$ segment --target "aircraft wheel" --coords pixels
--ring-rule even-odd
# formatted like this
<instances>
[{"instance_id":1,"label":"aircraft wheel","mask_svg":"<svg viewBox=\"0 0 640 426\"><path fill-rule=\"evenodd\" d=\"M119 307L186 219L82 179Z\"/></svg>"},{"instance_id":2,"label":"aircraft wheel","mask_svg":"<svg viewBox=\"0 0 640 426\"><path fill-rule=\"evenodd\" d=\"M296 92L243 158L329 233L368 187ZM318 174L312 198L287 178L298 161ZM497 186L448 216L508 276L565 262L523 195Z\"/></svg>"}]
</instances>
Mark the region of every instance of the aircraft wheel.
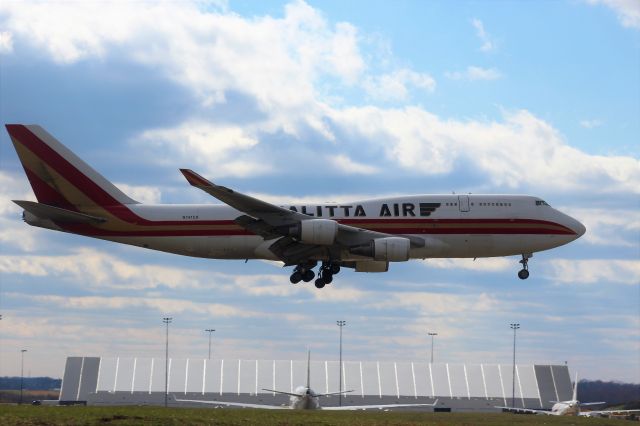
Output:
<instances>
[{"instance_id":1,"label":"aircraft wheel","mask_svg":"<svg viewBox=\"0 0 640 426\"><path fill-rule=\"evenodd\" d=\"M325 285L325 281L321 278L317 278L315 282L315 287L319 289L323 288Z\"/></svg>"},{"instance_id":2,"label":"aircraft wheel","mask_svg":"<svg viewBox=\"0 0 640 426\"><path fill-rule=\"evenodd\" d=\"M290 277L290 281L292 284L296 284L299 283L302 279L303 278L301 273L297 271L293 272Z\"/></svg>"},{"instance_id":3,"label":"aircraft wheel","mask_svg":"<svg viewBox=\"0 0 640 426\"><path fill-rule=\"evenodd\" d=\"M304 282L308 282L312 281L315 277L315 274L313 270L308 270L303 274L302 275L302 279Z\"/></svg>"},{"instance_id":4,"label":"aircraft wheel","mask_svg":"<svg viewBox=\"0 0 640 426\"><path fill-rule=\"evenodd\" d=\"M527 279L529 276L529 271L525 269L523 269L518 272L518 277L523 280Z\"/></svg>"},{"instance_id":5,"label":"aircraft wheel","mask_svg":"<svg viewBox=\"0 0 640 426\"><path fill-rule=\"evenodd\" d=\"M331 284L331 283L333 279L333 275L330 273L323 273L322 276L323 281L327 284Z\"/></svg>"},{"instance_id":6,"label":"aircraft wheel","mask_svg":"<svg viewBox=\"0 0 640 426\"><path fill-rule=\"evenodd\" d=\"M330 269L332 274L336 274L340 272L340 266L335 264L333 264L332 266L331 264L331 269Z\"/></svg>"}]
</instances>

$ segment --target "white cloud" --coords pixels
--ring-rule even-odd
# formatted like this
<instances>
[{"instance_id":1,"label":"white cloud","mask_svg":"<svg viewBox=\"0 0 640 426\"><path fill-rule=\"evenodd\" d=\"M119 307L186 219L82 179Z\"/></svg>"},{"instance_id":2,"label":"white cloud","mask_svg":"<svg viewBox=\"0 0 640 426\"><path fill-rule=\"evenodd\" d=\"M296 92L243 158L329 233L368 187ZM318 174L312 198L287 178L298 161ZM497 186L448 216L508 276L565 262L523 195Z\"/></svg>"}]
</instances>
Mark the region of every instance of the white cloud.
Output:
<instances>
[{"instance_id":1,"label":"white cloud","mask_svg":"<svg viewBox=\"0 0 640 426\"><path fill-rule=\"evenodd\" d=\"M114 256L92 249L81 248L74 250L71 254L57 255L24 255L4 256L0 257L0 272L7 274L17 274L37 277L50 276L67 278L80 283L89 283L87 288L110 288L145 289L166 286L172 288L185 287L212 286L211 276L192 271L164 266L137 264L124 261Z\"/></svg>"},{"instance_id":2,"label":"white cloud","mask_svg":"<svg viewBox=\"0 0 640 426\"><path fill-rule=\"evenodd\" d=\"M30 189L26 175L18 176L0 170L0 242L6 247L13 246L25 251L33 251L41 241L36 234L36 230L26 225L21 219L21 215L22 209L10 200L22 200L35 201L35 197Z\"/></svg>"},{"instance_id":3,"label":"white cloud","mask_svg":"<svg viewBox=\"0 0 640 426\"><path fill-rule=\"evenodd\" d=\"M263 316L259 311L250 311L229 305L214 303L200 303L189 300L182 300L174 298L129 297L81 296L74 297L51 295L36 295L31 298L35 301L65 309L98 310L114 310L137 309L144 307L157 310L158 312L172 315L181 314L186 312L191 313L206 314L212 317L228 317L245 318Z\"/></svg>"},{"instance_id":4,"label":"white cloud","mask_svg":"<svg viewBox=\"0 0 640 426\"><path fill-rule=\"evenodd\" d=\"M426 266L441 269L461 269L488 272L498 272L517 268L517 264L511 259L501 257L503 258L479 258L475 260L471 259L441 258L435 258L423 260L422 263Z\"/></svg>"},{"instance_id":5,"label":"white cloud","mask_svg":"<svg viewBox=\"0 0 640 426\"><path fill-rule=\"evenodd\" d=\"M250 134L250 130L244 129L238 126L220 126L204 122L187 122L173 128L147 130L137 137L137 141L142 141L154 147L156 152L164 152L170 154L164 159L173 163L177 160L183 162L184 166L188 168L194 164L204 168L206 173L216 177L257 175L269 171L271 167L262 160L249 157L242 157L242 155L258 144L258 140Z\"/></svg>"},{"instance_id":6,"label":"white cloud","mask_svg":"<svg viewBox=\"0 0 640 426\"><path fill-rule=\"evenodd\" d=\"M360 174L367 175L374 174L378 172L378 168L374 166L369 165L356 162L351 159L346 155L340 154L340 155L329 156L329 162L333 167L342 172L348 174Z\"/></svg>"},{"instance_id":7,"label":"white cloud","mask_svg":"<svg viewBox=\"0 0 640 426\"><path fill-rule=\"evenodd\" d=\"M332 111L332 119L337 123L355 140L366 140L379 146L386 154L389 160L418 173L433 175L452 173L457 163L479 170L489 178L492 184L516 188L527 184L548 188L548 182L554 182L553 190L585 190L603 192L640 192L640 161L631 157L590 155L566 144L559 132L549 124L525 110L504 113L504 122L493 122L445 120L419 107L408 107L400 109L383 109L375 107L355 107Z\"/></svg>"},{"instance_id":8,"label":"white cloud","mask_svg":"<svg viewBox=\"0 0 640 426\"><path fill-rule=\"evenodd\" d=\"M36 201L27 179L25 175L16 175L0 170L0 216L14 216L23 210L13 202L11 200L21 200Z\"/></svg>"},{"instance_id":9,"label":"white cloud","mask_svg":"<svg viewBox=\"0 0 640 426\"><path fill-rule=\"evenodd\" d=\"M160 189L156 187L144 186L137 186L121 183L114 184L122 191L133 199L142 203L156 204L161 202L161 193Z\"/></svg>"},{"instance_id":10,"label":"white cloud","mask_svg":"<svg viewBox=\"0 0 640 426\"><path fill-rule=\"evenodd\" d=\"M602 4L612 9L616 14L622 25L629 28L640 29L640 3L636 0L586 0L590 5Z\"/></svg>"},{"instance_id":11,"label":"white cloud","mask_svg":"<svg viewBox=\"0 0 640 426\"><path fill-rule=\"evenodd\" d=\"M346 153L361 150L364 146L377 148L386 155L379 157L378 168L386 161L417 173L435 175L451 173L460 163L487 176L489 184L517 188L527 185L547 186L553 181L555 190L585 190L601 192L640 192L640 162L633 157L590 155L568 145L554 127L525 110L505 113L502 121L489 121L444 119L418 106L397 109L366 106L339 108L326 103L316 87L322 87L321 78L331 77L355 88L360 80L372 92L388 98L407 98L410 87L431 91L436 84L430 76L407 69L399 69L383 76L369 75L359 47L357 29L346 23L332 24L317 10L303 2L297 1L286 6L283 18L262 17L244 18L234 14L207 12L190 3L57 3L53 8L47 3L1 3L0 9L4 14L4 24L13 34L68 62L110 54L110 49L135 61L149 66L190 90L205 104L224 102L226 93L236 91L248 95L261 115L249 123L217 125L209 122L188 120L175 127L145 131L139 139L166 147L172 161L195 163L211 176L244 176L266 174L278 168L258 158L261 136L282 133L296 139L310 140L310 134L337 145L338 168L345 163ZM494 46L481 21L475 18L472 22L489 51ZM494 78L496 70L477 68L466 71L470 78ZM341 141L336 140L336 129L340 130ZM360 166L359 172L371 171Z\"/></svg>"},{"instance_id":12,"label":"white cloud","mask_svg":"<svg viewBox=\"0 0 640 426\"><path fill-rule=\"evenodd\" d=\"M428 92L433 92L436 86L436 82L429 74L416 72L409 69L400 69L391 73L378 76L371 76L365 79L363 83L363 87L369 96L374 99L386 101L404 101L410 99L411 88L422 90Z\"/></svg>"},{"instance_id":13,"label":"white cloud","mask_svg":"<svg viewBox=\"0 0 640 426\"><path fill-rule=\"evenodd\" d=\"M485 30L484 25L482 21L476 18L471 20L471 22L476 31L476 35L480 40L482 44L480 50L484 52L488 52L494 50L496 47L494 42L487 32Z\"/></svg>"},{"instance_id":14,"label":"white cloud","mask_svg":"<svg viewBox=\"0 0 640 426\"><path fill-rule=\"evenodd\" d=\"M92 2L68 3L1 3L0 10L5 16L3 23L15 36L47 51L54 60L67 64L94 57L102 58L112 54L123 54L133 61L146 65L192 91L205 105L225 101L225 92L231 90L251 94L261 109L271 111L270 126L295 133L297 120L318 131L323 132L323 123L314 119L313 112L322 105L314 103L316 92L314 84L321 76L335 77L346 85L355 84L366 68L358 47L358 38L356 28L347 23L330 24L320 12L300 0L286 5L284 17L279 20L268 16L245 19L233 13L218 13L208 10L200 10L197 2L163 2L159 3L127 2L98 3Z\"/></svg>"},{"instance_id":15,"label":"white cloud","mask_svg":"<svg viewBox=\"0 0 640 426\"><path fill-rule=\"evenodd\" d=\"M495 309L499 306L499 302L493 297L485 293L470 295L463 295L439 293L417 292L403 292L390 294L385 300L377 303L371 306L378 308L396 308L400 307L414 309L436 315L445 315L463 312L469 313L476 312L486 312Z\"/></svg>"},{"instance_id":16,"label":"white cloud","mask_svg":"<svg viewBox=\"0 0 640 426\"><path fill-rule=\"evenodd\" d=\"M601 282L607 282L632 285L640 285L640 260L600 259L582 259L578 260L570 259L552 259L549 264L551 271L551 279L561 283L582 284L591 284Z\"/></svg>"},{"instance_id":17,"label":"white cloud","mask_svg":"<svg viewBox=\"0 0 640 426\"><path fill-rule=\"evenodd\" d=\"M580 121L580 126L589 129L595 128L600 126L603 124L601 120L596 119L592 119L590 120L586 119Z\"/></svg>"},{"instance_id":18,"label":"white cloud","mask_svg":"<svg viewBox=\"0 0 640 426\"><path fill-rule=\"evenodd\" d=\"M470 66L464 71L446 72L445 75L447 78L455 80L467 80L471 81L482 80L495 80L501 78L502 74L498 70L494 68L483 68L475 66Z\"/></svg>"},{"instance_id":19,"label":"white cloud","mask_svg":"<svg viewBox=\"0 0 640 426\"><path fill-rule=\"evenodd\" d=\"M6 31L2 31L1 33L0 31L0 54L7 53L11 53L13 50L13 37L11 32Z\"/></svg>"},{"instance_id":20,"label":"white cloud","mask_svg":"<svg viewBox=\"0 0 640 426\"><path fill-rule=\"evenodd\" d=\"M563 207L560 210L581 221L586 226L587 232L580 240L595 245L634 247L638 247L638 238L640 234L640 211L636 210L623 209L585 208Z\"/></svg>"}]
</instances>

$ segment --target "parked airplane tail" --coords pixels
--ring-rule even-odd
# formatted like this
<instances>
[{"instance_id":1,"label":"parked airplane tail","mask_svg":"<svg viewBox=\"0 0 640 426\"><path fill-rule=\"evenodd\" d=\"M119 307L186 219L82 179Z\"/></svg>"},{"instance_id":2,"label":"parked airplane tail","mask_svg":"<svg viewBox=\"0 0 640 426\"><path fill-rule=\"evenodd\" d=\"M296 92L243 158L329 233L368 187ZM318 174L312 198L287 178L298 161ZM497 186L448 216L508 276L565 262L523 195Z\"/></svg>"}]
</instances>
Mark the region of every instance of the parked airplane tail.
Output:
<instances>
[{"instance_id":1,"label":"parked airplane tail","mask_svg":"<svg viewBox=\"0 0 640 426\"><path fill-rule=\"evenodd\" d=\"M6 127L37 199L42 204L71 212L92 213L110 207L126 204L136 204L137 202L126 195L42 128L36 125L7 124Z\"/></svg>"}]
</instances>

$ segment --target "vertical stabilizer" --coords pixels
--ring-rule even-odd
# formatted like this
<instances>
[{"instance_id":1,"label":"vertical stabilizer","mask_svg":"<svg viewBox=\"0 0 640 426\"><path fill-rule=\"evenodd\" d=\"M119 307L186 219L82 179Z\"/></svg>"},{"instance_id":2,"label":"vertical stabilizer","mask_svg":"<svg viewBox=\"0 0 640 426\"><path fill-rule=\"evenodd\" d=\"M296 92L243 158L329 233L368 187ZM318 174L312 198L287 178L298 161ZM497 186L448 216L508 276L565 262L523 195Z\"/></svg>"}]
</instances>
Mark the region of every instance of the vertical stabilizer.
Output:
<instances>
[{"instance_id":1,"label":"vertical stabilizer","mask_svg":"<svg viewBox=\"0 0 640 426\"><path fill-rule=\"evenodd\" d=\"M86 208L136 204L137 202L126 195L41 127L36 125L7 124L6 127L37 199L41 203L71 210L82 211Z\"/></svg>"},{"instance_id":2,"label":"vertical stabilizer","mask_svg":"<svg viewBox=\"0 0 640 426\"><path fill-rule=\"evenodd\" d=\"M576 372L575 376L575 380L573 392L572 401L577 401L577 395L578 377L578 373Z\"/></svg>"}]
</instances>

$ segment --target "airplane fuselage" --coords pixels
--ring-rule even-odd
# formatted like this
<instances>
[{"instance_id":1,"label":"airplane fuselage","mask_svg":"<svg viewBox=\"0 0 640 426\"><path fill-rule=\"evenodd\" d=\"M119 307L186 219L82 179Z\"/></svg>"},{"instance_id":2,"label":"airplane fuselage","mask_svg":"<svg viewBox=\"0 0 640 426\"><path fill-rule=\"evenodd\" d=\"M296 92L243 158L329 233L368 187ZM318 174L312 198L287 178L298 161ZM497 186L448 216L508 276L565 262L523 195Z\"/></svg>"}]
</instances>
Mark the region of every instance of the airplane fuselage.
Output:
<instances>
[{"instance_id":1,"label":"airplane fuselage","mask_svg":"<svg viewBox=\"0 0 640 426\"><path fill-rule=\"evenodd\" d=\"M316 396L314 391L309 388L302 386L300 386L295 389L295 393L299 394L301 396L290 396L290 408L300 410L308 410L321 409L318 396Z\"/></svg>"},{"instance_id":2,"label":"airplane fuselage","mask_svg":"<svg viewBox=\"0 0 640 426\"><path fill-rule=\"evenodd\" d=\"M331 219L342 224L395 235L409 235L423 239L425 243L423 247L411 247L410 258L435 258L439 257L468 258L516 255L541 251L567 244L584 233L584 227L576 220L549 206L537 197L517 195L417 195L356 202L306 205L281 205L286 208L318 218ZM106 211L112 216L105 224L79 225L55 224L55 229L121 243L189 256L223 259L260 259L279 260L268 248L271 242L246 230L233 221L242 213L228 206L208 204L198 205L164 205L132 204L102 208L95 214L104 216ZM357 261L365 258L343 249L341 261Z\"/></svg>"},{"instance_id":3,"label":"airplane fuselage","mask_svg":"<svg viewBox=\"0 0 640 426\"><path fill-rule=\"evenodd\" d=\"M551 411L554 415L563 416L577 416L580 414L579 403L576 401L566 402L558 402L553 405Z\"/></svg>"},{"instance_id":4,"label":"airplane fuselage","mask_svg":"<svg viewBox=\"0 0 640 426\"><path fill-rule=\"evenodd\" d=\"M420 195L389 197L345 203L324 203L301 205L275 205L216 184L189 169L179 169L189 184L211 195L224 204L178 205L141 204L125 194L39 126L13 124L6 127L38 201L13 200L24 209L24 220L31 225L187 256L222 259L261 259L281 261L288 266L295 266L290 278L291 283L312 281L317 274L312 270L320 263L315 284L319 289L330 283L342 267L353 268L357 272L387 272L390 262L403 262L413 258L468 258L522 255L520 279L529 277L527 262L533 253L567 244L583 235L586 229L580 222L553 208L539 198L521 195Z\"/></svg>"}]
</instances>

